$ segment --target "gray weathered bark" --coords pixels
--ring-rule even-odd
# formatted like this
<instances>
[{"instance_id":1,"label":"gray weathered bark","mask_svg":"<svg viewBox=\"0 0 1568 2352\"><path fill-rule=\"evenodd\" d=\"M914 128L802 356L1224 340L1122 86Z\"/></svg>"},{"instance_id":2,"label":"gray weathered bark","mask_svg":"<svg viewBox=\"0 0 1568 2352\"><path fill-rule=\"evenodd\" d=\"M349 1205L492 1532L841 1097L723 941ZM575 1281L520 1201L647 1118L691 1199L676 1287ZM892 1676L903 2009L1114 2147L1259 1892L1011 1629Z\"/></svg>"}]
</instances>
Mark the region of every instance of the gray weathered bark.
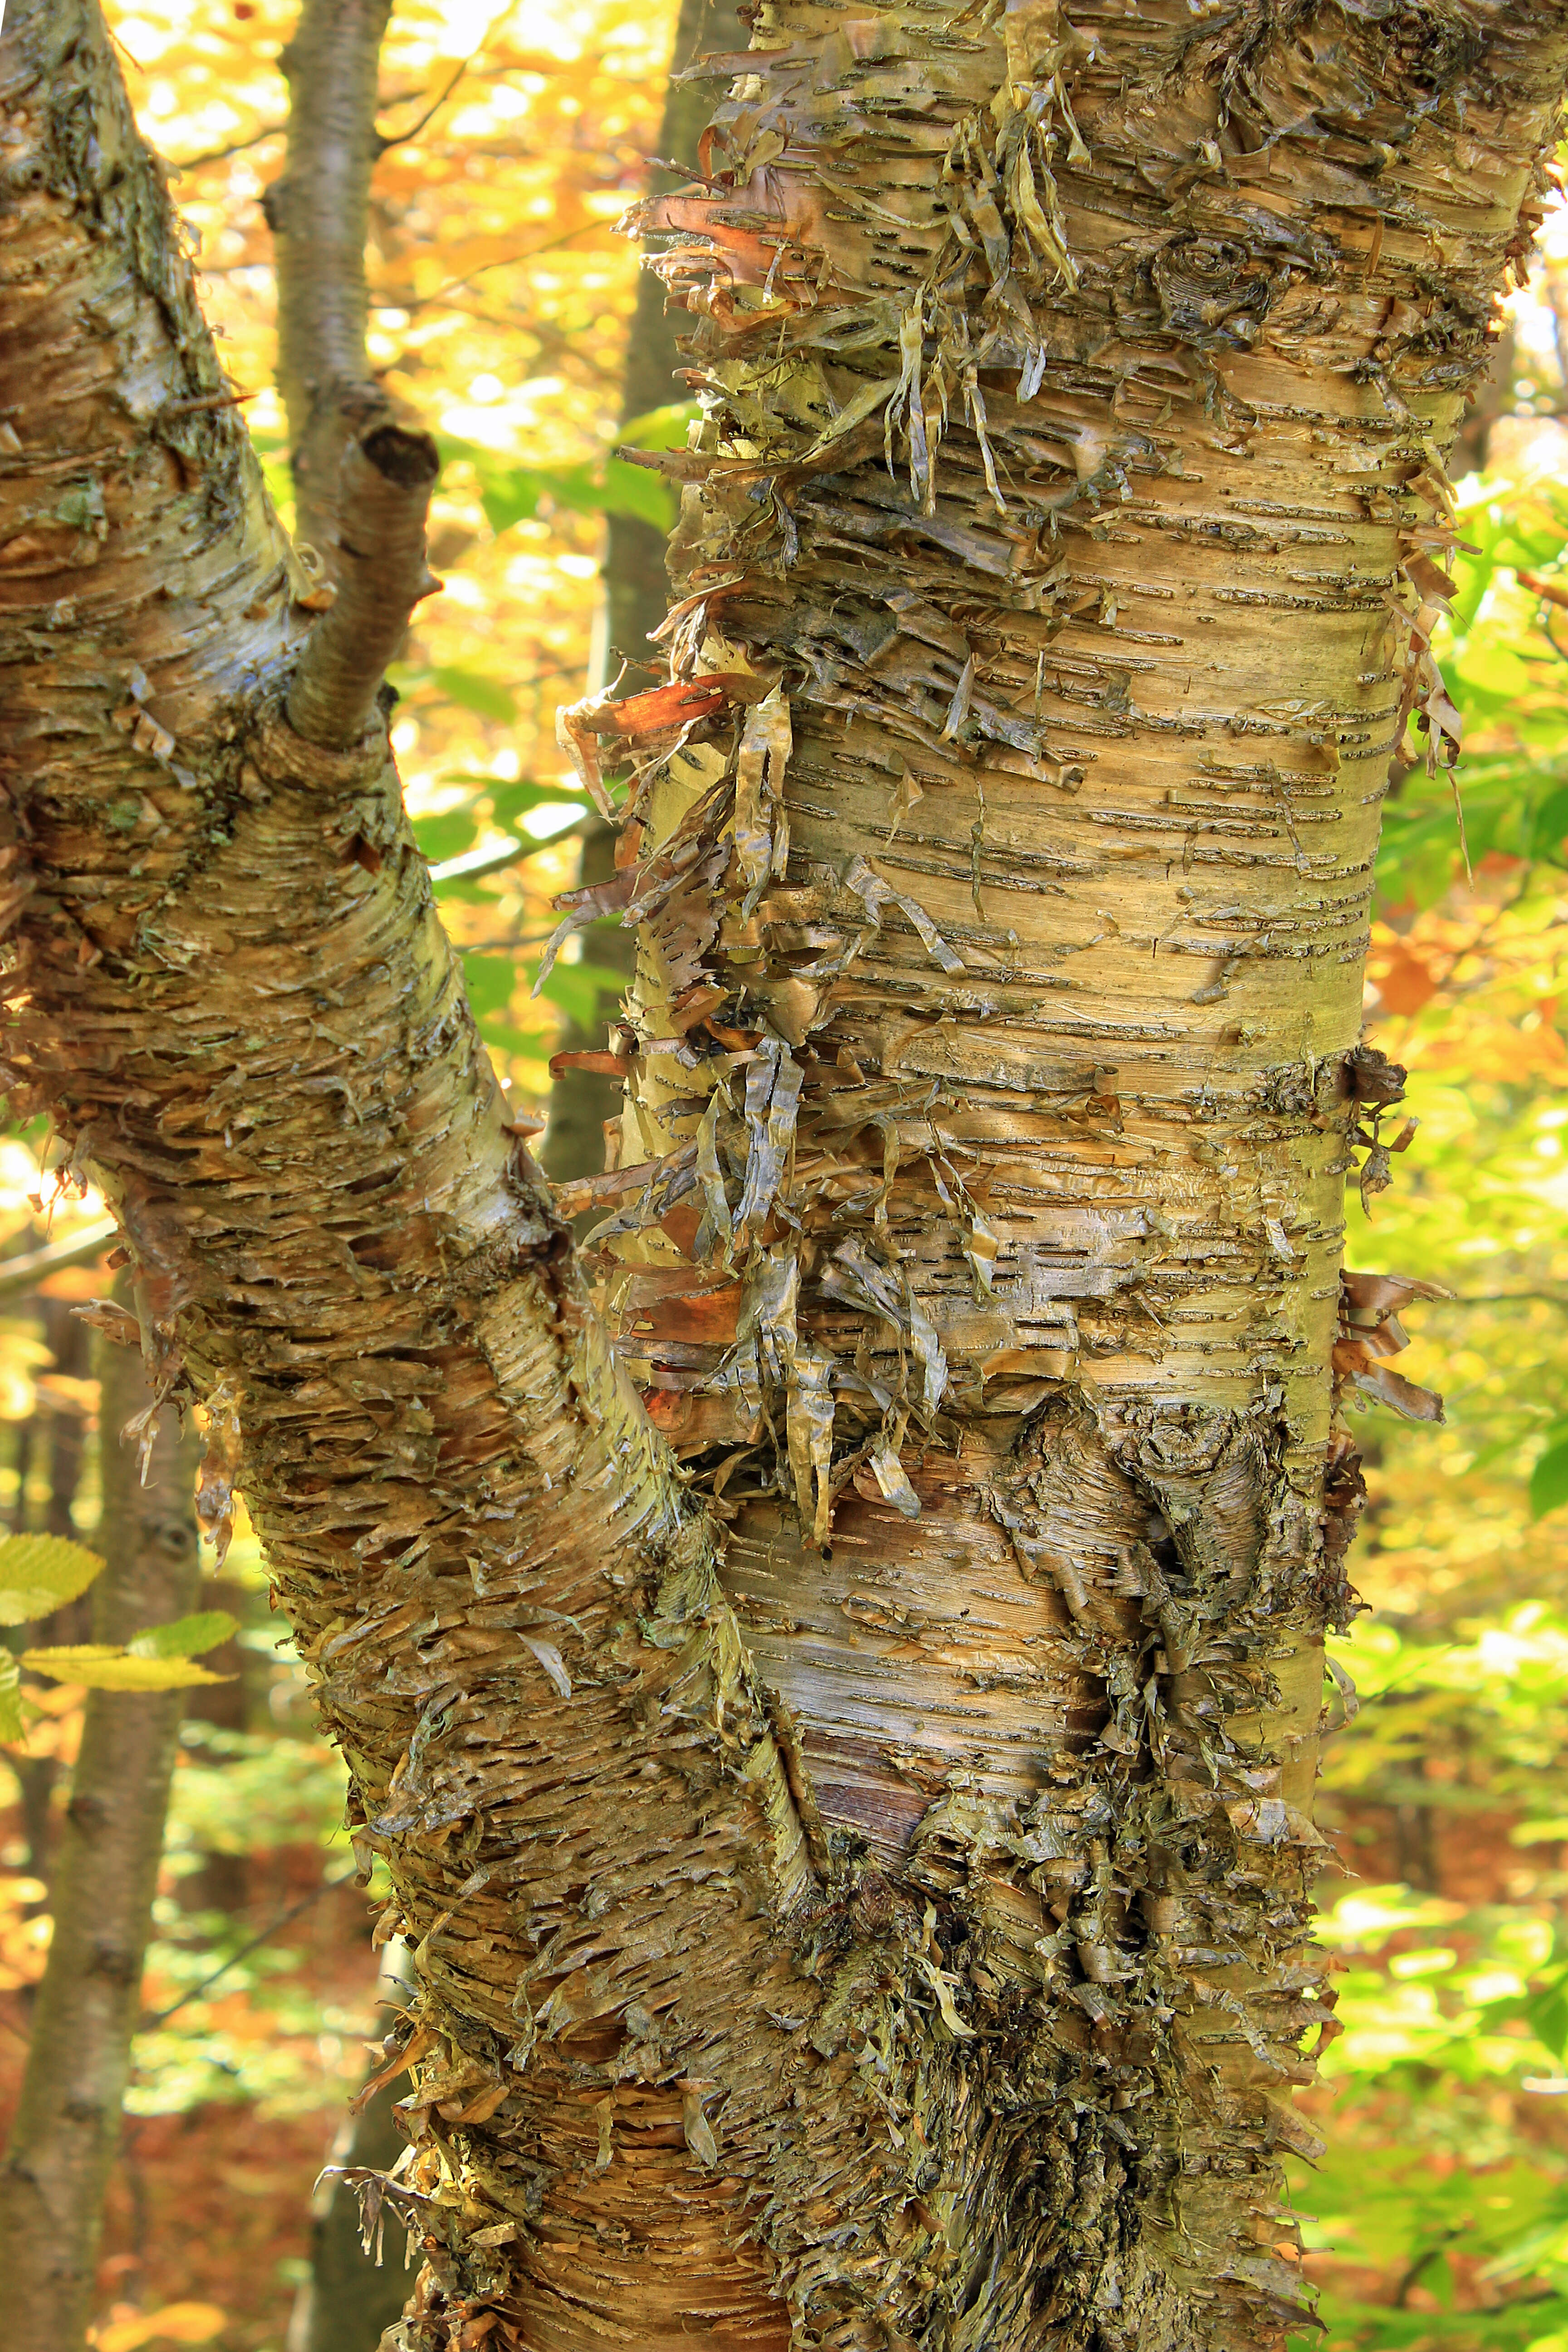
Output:
<instances>
[{"instance_id":1,"label":"gray weathered bark","mask_svg":"<svg viewBox=\"0 0 1568 2352\"><path fill-rule=\"evenodd\" d=\"M7 2323L16 2344L80 2352L90 2308L104 2200L119 2139L122 2100L141 1998L142 1973L184 1694L177 1690L152 1694L90 1691L53 1880L54 1933L34 2009L22 2094L0 2180ZM124 1644L147 1627L187 1614L195 1603L200 1571L193 1500L198 1444L166 1409L142 1481L136 1443L120 1433L152 1400L140 1355L119 1346L100 1347L102 1517L98 1543L107 1565L91 1590L92 1640Z\"/></svg>"}]
</instances>

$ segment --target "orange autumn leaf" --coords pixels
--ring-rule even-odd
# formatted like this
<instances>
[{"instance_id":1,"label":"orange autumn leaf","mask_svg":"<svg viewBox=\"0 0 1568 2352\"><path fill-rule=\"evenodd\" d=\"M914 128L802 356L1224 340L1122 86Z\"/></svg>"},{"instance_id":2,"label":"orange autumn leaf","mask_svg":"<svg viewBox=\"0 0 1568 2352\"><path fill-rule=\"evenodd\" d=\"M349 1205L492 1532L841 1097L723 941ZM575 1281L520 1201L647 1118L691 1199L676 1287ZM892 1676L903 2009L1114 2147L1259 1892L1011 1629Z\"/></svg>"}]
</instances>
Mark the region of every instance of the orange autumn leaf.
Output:
<instances>
[{"instance_id":1,"label":"orange autumn leaf","mask_svg":"<svg viewBox=\"0 0 1568 2352\"><path fill-rule=\"evenodd\" d=\"M1439 983L1427 963L1399 940L1393 947L1369 961L1369 976L1377 989L1381 1011L1396 1015L1407 1015L1416 1013L1437 993Z\"/></svg>"},{"instance_id":2,"label":"orange autumn leaf","mask_svg":"<svg viewBox=\"0 0 1568 2352\"><path fill-rule=\"evenodd\" d=\"M226 2325L227 2314L217 2305L197 2302L177 2302L148 2314L130 2313L108 2320L89 2335L95 2352L141 2352L141 2347L162 2341L194 2347L209 2343Z\"/></svg>"}]
</instances>

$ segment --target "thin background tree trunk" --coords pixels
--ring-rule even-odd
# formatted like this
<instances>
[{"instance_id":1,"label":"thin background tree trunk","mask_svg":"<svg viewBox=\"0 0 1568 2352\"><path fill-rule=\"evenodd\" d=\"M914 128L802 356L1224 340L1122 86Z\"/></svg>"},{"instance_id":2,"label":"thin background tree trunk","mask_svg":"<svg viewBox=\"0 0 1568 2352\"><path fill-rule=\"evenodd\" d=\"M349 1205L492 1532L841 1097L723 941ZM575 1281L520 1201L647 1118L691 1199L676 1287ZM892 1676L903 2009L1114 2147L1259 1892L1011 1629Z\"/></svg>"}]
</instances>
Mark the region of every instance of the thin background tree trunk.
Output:
<instances>
[{"instance_id":1,"label":"thin background tree trunk","mask_svg":"<svg viewBox=\"0 0 1568 2352\"><path fill-rule=\"evenodd\" d=\"M40 1438L47 1444L48 1486L40 1531L67 1538L76 1535L75 1505L83 1470L87 1416L72 1400L40 1397L34 1413L18 1430L18 1491L12 1517L12 1532L27 1532L28 1516L26 1492L28 1467ZM53 1799L59 1774L55 1757L24 1752L10 1759L19 1787L28 1873L47 1887L52 1874L55 1818ZM39 1294L34 1301L52 1359L50 1370L74 1380L86 1377L90 1359L88 1329L69 1311L68 1302ZM13 1638L17 1648L68 1644L90 1639L91 1602L85 1595L35 1625L18 1629ZM47 1909L47 1892L37 1908Z\"/></svg>"},{"instance_id":2,"label":"thin background tree trunk","mask_svg":"<svg viewBox=\"0 0 1568 2352\"><path fill-rule=\"evenodd\" d=\"M606 517L603 589L589 687L595 692L618 673L623 658L630 665L630 691L661 668L661 656L649 640L664 621L669 600L665 533L639 516L612 513ZM709 83L676 79L698 57L743 47L745 33L735 0L682 0L670 60L670 78L658 137L658 156L691 169L697 165L699 142L712 105ZM598 1172L605 1164L605 1123L620 1116L622 1098L620 1081L586 1069L566 1066L555 1076L548 1106L548 1129L539 1156L548 1174L557 1182ZM684 397L676 372L682 362L677 338L689 322L669 300L663 281L645 268L640 277L628 339L621 414L623 425ZM584 838L578 881L590 887L606 882L614 872L616 832L597 821ZM605 992L593 1024L568 1023L560 1049L569 1054L602 1048L616 1000ZM595 934L591 961L631 974L636 961L633 933L606 928Z\"/></svg>"},{"instance_id":3,"label":"thin background tree trunk","mask_svg":"<svg viewBox=\"0 0 1568 2352\"><path fill-rule=\"evenodd\" d=\"M364 252L370 180L378 148L375 122L379 51L393 0L305 0L295 33L279 58L289 89L289 130L284 173L265 191L263 208L276 242L279 297L279 379L287 413L296 504L296 541L314 549L329 579L334 577L341 521L341 469L345 448L356 424L384 407L384 396L372 376L365 348L368 301Z\"/></svg>"},{"instance_id":4,"label":"thin background tree trunk","mask_svg":"<svg viewBox=\"0 0 1568 2352\"><path fill-rule=\"evenodd\" d=\"M121 2104L140 2006L143 1963L184 1692L135 1694L91 1690L52 1882L53 1938L34 2008L21 2098L0 2181L4 2185L5 2305L15 2343L79 2352L90 2312L103 2203L121 2131ZM198 1595L199 1562L193 1498L199 1444L166 1407L141 1482L136 1440L121 1441L123 1425L152 1401L139 1354L106 1342L100 1347L102 1514L98 1543L107 1566L91 1589L91 1639L124 1644L147 1627L190 1612Z\"/></svg>"}]
</instances>

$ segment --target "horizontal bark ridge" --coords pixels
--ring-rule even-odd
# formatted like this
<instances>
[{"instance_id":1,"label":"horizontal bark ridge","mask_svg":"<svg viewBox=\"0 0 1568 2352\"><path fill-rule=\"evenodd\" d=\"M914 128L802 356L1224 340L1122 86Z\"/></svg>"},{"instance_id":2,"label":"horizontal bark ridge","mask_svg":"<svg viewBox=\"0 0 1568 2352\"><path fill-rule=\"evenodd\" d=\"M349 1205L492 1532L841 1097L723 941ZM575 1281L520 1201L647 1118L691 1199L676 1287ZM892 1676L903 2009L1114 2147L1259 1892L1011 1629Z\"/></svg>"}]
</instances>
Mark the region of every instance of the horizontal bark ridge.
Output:
<instances>
[{"instance_id":1,"label":"horizontal bark ridge","mask_svg":"<svg viewBox=\"0 0 1568 2352\"><path fill-rule=\"evenodd\" d=\"M928 1895L958 1999L946 2162L966 2223L946 2279L906 2322L922 2343L1273 2343L1301 2297L1276 2158L1313 2139L1287 2106L1304 2031L1333 2029L1309 1930L1322 1628L1347 1606L1342 1561L1362 1487L1338 1396L1352 1381L1416 1413L1436 1409L1362 1341L1340 1276L1342 1176L1384 1182L1399 1076L1357 1043L1372 868L1388 762L1411 726L1451 760L1456 727L1430 648L1453 528L1441 457L1485 354L1495 287L1522 250L1565 68L1561 10L1425 12L1389 30L1315 9L1194 26L1187 10L1038 5L943 25L911 6L850 22L805 5L766 7L704 148L705 181L640 208L632 226L669 239L659 269L697 320L689 352L705 421L662 468L684 487L667 684L568 718L584 772L629 764L633 785L616 877L567 904L564 928L616 911L639 929L638 977L618 1046L630 1094L597 1237L605 1298L651 1412L730 1524L721 1574L763 1675L786 1702L812 1796L805 1821L831 1886L888 1881Z\"/></svg>"},{"instance_id":2,"label":"horizontal bark ridge","mask_svg":"<svg viewBox=\"0 0 1568 2352\"><path fill-rule=\"evenodd\" d=\"M1430 645L1449 529L1440 461L1555 123L1568 30L1556 6L1192 18L1184 5L972 15L766 10L692 188L649 216L700 328L690 356L708 420L688 453L668 685L570 719L585 767L631 755L637 782L616 877L568 913L637 918L640 967L621 1055L636 1080L602 1243L613 1350L479 1050L377 726L312 745L286 717L296 665L325 662L335 620L269 512L94 12L13 0L0 68L0 565L9 1073L102 1181L133 1250L141 1340L158 1385L209 1401L208 1516L240 1475L352 1781L361 1849L384 1854L419 1966L408 2166L386 2190L426 2247L409 2345L681 2343L1156 2352L1277 2343L1300 2302L1276 2169L1303 2031L1329 2021L1306 1938L1321 1625L1338 1606L1359 1480L1331 1379L1384 1384L1405 1284L1339 1285L1341 1180L1384 1181L1397 1076L1356 1045L1361 949L1385 758L1409 719L1452 741Z\"/></svg>"}]
</instances>

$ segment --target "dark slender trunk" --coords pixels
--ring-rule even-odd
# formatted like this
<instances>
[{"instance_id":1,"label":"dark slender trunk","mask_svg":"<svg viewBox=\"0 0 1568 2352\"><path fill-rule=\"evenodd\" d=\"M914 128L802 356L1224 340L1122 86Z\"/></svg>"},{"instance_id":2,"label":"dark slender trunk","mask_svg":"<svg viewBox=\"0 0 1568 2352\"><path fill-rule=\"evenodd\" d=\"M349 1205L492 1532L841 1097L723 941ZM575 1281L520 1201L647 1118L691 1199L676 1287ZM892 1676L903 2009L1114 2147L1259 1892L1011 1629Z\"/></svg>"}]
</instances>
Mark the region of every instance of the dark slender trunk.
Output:
<instances>
[{"instance_id":1,"label":"dark slender trunk","mask_svg":"<svg viewBox=\"0 0 1568 2352\"><path fill-rule=\"evenodd\" d=\"M300 2292L290 2321L285 2352L374 2352L383 2332L398 2317L413 2281L405 2263L405 2236L395 2221L366 2249L356 2179L390 2170L405 2148L394 2108L407 2086L395 2082L371 2090L337 2136L328 2170L313 2199L310 2276ZM383 1955L376 1991L393 2011L406 2007L415 1989L407 1948L399 1944L395 1966L390 1950Z\"/></svg>"},{"instance_id":2,"label":"dark slender trunk","mask_svg":"<svg viewBox=\"0 0 1568 2352\"><path fill-rule=\"evenodd\" d=\"M649 640L666 618L669 597L665 532L640 517L613 513L606 518L602 604L597 618L590 688L593 691L630 664L629 691L658 669L662 656ZM742 47L745 37L738 0L683 0L672 49L669 83L656 152L663 159L693 170L711 103L710 84L675 79L702 55ZM645 267L639 277L628 341L621 410L622 425L685 398L679 339L689 324L655 273ZM605 1165L605 1124L621 1116L622 1090L619 1079L568 1064L558 1072L552 1092L541 1163L554 1181L595 1174ZM614 875L616 833L597 821L584 838L578 883L592 887ZM565 1055L602 1048L618 1000L606 989L591 1023L569 1022L561 1038ZM591 961L631 976L636 961L635 933L607 926L595 934Z\"/></svg>"},{"instance_id":3,"label":"dark slender trunk","mask_svg":"<svg viewBox=\"0 0 1568 2352\"><path fill-rule=\"evenodd\" d=\"M87 1698L84 1728L54 1875L54 1937L36 2002L22 2095L3 2171L6 2313L16 2343L78 2352L89 2315L103 2201L118 2138L184 1692L133 1694L93 1690ZM185 1615L195 1604L200 1575L193 1501L197 1444L167 1408L141 1482L135 1443L121 1443L119 1432L152 1398L139 1355L107 1344L101 1349L103 1514L98 1543L107 1563L91 1593L92 1639L123 1644L147 1626Z\"/></svg>"},{"instance_id":4,"label":"dark slender trunk","mask_svg":"<svg viewBox=\"0 0 1568 2352\"><path fill-rule=\"evenodd\" d=\"M68 1538L77 1534L74 1511L84 1465L86 1418L81 1405L68 1394L51 1398L24 1426L26 1463L30 1463L40 1439L47 1456L48 1487L39 1531ZM54 1756L24 1752L11 1759L19 1786L29 1874L48 1886L52 1873L55 1824L54 1800L60 1769ZM64 1300L40 1296L37 1303L54 1371L76 1381L87 1377L91 1359L88 1330ZM21 1633L17 1646L68 1645L91 1639L92 1606L89 1596L81 1597ZM22 1532L28 1524L20 1484L13 1532Z\"/></svg>"}]
</instances>

